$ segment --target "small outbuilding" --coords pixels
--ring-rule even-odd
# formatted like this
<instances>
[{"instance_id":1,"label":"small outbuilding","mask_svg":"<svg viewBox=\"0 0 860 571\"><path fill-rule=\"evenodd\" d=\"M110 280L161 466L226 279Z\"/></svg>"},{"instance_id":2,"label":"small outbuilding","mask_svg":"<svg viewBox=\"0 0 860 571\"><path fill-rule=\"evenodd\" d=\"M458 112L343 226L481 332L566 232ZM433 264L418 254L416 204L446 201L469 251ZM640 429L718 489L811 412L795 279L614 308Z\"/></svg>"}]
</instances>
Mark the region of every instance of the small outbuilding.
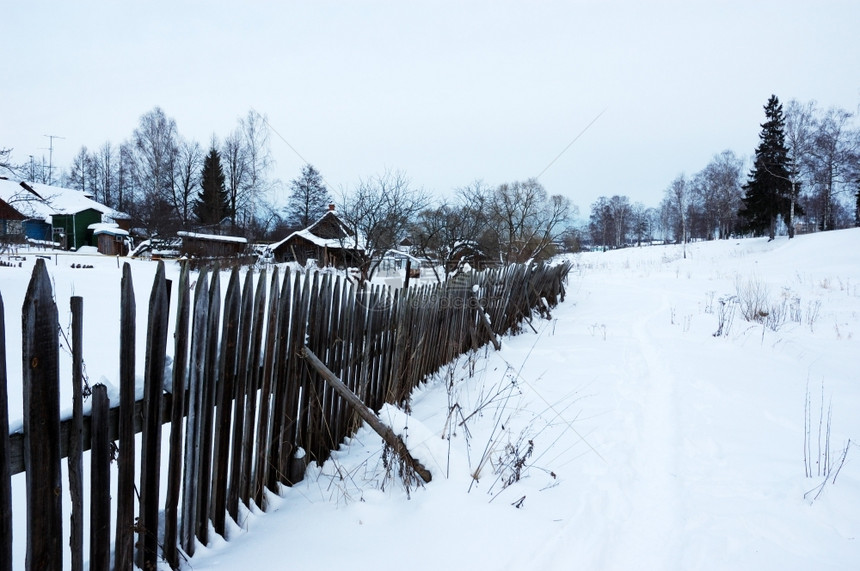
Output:
<instances>
[{"instance_id":1,"label":"small outbuilding","mask_svg":"<svg viewBox=\"0 0 860 571\"><path fill-rule=\"evenodd\" d=\"M127 256L131 247L131 239L128 231L121 228L115 223L96 223L89 226L87 230L91 231L96 242L99 253L106 255L119 256Z\"/></svg>"},{"instance_id":2,"label":"small outbuilding","mask_svg":"<svg viewBox=\"0 0 860 571\"><path fill-rule=\"evenodd\" d=\"M181 231L176 234L181 238L182 242L180 253L191 257L219 258L237 256L244 254L248 247L248 241L244 237L209 234Z\"/></svg>"}]
</instances>

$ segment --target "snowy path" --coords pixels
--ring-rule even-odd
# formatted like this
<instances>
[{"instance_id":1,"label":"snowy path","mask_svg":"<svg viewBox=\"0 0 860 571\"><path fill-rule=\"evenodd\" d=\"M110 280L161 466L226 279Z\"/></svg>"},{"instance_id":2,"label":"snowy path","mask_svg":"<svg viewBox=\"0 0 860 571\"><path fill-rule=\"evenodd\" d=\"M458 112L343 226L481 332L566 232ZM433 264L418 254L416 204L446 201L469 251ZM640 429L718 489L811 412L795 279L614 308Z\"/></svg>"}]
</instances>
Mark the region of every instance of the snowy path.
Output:
<instances>
[{"instance_id":1,"label":"snowy path","mask_svg":"<svg viewBox=\"0 0 860 571\"><path fill-rule=\"evenodd\" d=\"M625 320L613 323L596 322L600 346L580 355L578 369L586 371L609 370L595 383L596 399L609 409L599 420L595 434L597 449L602 458L590 458L586 463L591 465L589 482L583 483L588 504L571 515L572 522L546 548L552 568L563 568L570 563L570 546L578 546L589 568L612 569L676 569L681 541L679 530L683 527L681 487L678 476L679 418L675 396L677 380L665 363L655 331L670 320L670 306L664 292L642 289L641 284L622 280L614 286L590 289L586 279L588 302L584 311L565 320L563 327L574 336L582 322L619 313ZM588 537L581 537L583 520L591 521ZM624 304L624 311L616 312L619 304Z\"/></svg>"}]
</instances>

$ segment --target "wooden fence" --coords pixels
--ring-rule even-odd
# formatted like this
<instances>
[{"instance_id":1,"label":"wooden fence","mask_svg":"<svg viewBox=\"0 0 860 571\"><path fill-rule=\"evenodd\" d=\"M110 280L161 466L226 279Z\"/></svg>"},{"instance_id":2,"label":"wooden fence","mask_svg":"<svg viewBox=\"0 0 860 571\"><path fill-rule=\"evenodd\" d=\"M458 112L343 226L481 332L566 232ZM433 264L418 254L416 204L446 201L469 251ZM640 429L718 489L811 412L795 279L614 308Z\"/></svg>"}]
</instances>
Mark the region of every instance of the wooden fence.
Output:
<instances>
[{"instance_id":1,"label":"wooden fence","mask_svg":"<svg viewBox=\"0 0 860 571\"><path fill-rule=\"evenodd\" d=\"M71 569L83 569L83 535L89 529L89 569L110 569L113 544L113 569L154 569L160 557L177 569L184 554L193 556L196 540L206 545L211 524L215 533L224 535L228 517L237 520L241 503L266 509L266 491L301 480L307 461L322 462L361 422L353 410L301 356L305 347L370 408L377 411L388 401L408 407L410 393L420 382L454 358L531 323L533 311L545 313L563 298L568 265L518 265L461 276L444 284L395 290L380 286L362 287L329 272L261 272L255 281L251 271L241 285L239 270L234 268L222 297L219 271L200 271L192 293L186 264L174 289L166 278L160 261L149 298L143 400L135 401L135 299L130 266L124 265L121 285L119 403L110 403L104 385L93 386L91 415L83 416L82 325L83 300L72 297L73 417L59 418L58 313L44 260L37 260L22 310L23 432L8 434L4 305L0 302L0 571L12 570L11 475L26 471L26 569L62 569L63 547L61 460L67 457L69 478ZM172 378L165 378L171 288L175 291L175 322ZM91 450L90 522L83 522L83 451ZM117 495L111 501L110 488L112 454L117 462ZM140 464L136 465L135 434L141 433ZM162 443L162 424L170 423L169 439ZM166 497L159 498L162 476L166 478ZM167 467L162 470L162 445L166 447ZM139 477L139 499L134 491Z\"/></svg>"}]
</instances>

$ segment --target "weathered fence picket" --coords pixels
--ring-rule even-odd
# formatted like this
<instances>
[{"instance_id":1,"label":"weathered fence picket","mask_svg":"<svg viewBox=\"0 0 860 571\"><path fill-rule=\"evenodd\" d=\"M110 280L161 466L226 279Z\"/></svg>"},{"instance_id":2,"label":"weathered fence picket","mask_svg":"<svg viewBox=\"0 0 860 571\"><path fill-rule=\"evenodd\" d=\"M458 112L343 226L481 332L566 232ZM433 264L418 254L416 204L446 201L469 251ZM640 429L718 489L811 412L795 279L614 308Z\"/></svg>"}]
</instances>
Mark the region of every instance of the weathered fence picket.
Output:
<instances>
[{"instance_id":1,"label":"weathered fence picket","mask_svg":"<svg viewBox=\"0 0 860 571\"><path fill-rule=\"evenodd\" d=\"M189 264L183 264L180 273L177 295L177 312L174 333L174 352L171 391L174 404L171 417L171 430L169 440L170 453L168 459L167 484L165 508L164 556L170 566L175 569L179 566L178 541L178 510L182 480L183 425L185 405L185 384L188 361L188 330L190 318L190 307L188 285Z\"/></svg>"},{"instance_id":2,"label":"weathered fence picket","mask_svg":"<svg viewBox=\"0 0 860 571\"><path fill-rule=\"evenodd\" d=\"M58 317L45 264L40 259L34 270L23 309L24 434L8 435L3 304L0 296L0 523L0 541L11 546L11 474L27 471L27 569L58 569L63 565L60 458L70 457L70 495L81 497L79 465L84 451L91 450L90 569L107 569L110 563L111 500L109 496L111 440L118 441L118 475L115 514L114 569L131 570L135 556L142 569L154 569L161 557L176 570L184 554L193 555L196 543L208 544L210 528L223 537L228 518L239 519L239 503L266 509L266 488L274 492L301 479L308 461L324 462L341 441L387 401L408 407L409 395L421 382L451 360L519 329L535 310L545 315L564 296L565 266L513 266L459 277L445 284L394 290L376 285L358 284L327 271L248 272L243 280L234 267L222 299L219 269L200 271L193 293L189 265L183 262L177 290L172 377L166 388L165 373L170 293L163 262L159 262L150 295L142 401L135 402L135 304L130 265L124 264L121 282L119 404L111 410L104 385L93 386L91 416L80 415L81 403L73 402L73 418L59 421ZM73 398L83 397L82 299L72 300ZM70 544L72 568L82 566L82 510L72 508ZM162 423L170 423L164 504L159 501ZM142 432L141 466L135 466L135 432ZM0 571L13 568L10 548L0 558ZM140 477L140 499L135 502L135 473ZM400 454L409 452L395 442Z\"/></svg>"},{"instance_id":3,"label":"weathered fence picket","mask_svg":"<svg viewBox=\"0 0 860 571\"><path fill-rule=\"evenodd\" d=\"M0 545L7 546L0 556L0 571L12 571L12 521L11 498L11 475L10 446L8 412L8 399L5 332L5 313L2 295L0 293L0 509Z\"/></svg>"},{"instance_id":4,"label":"weathered fence picket","mask_svg":"<svg viewBox=\"0 0 860 571\"><path fill-rule=\"evenodd\" d=\"M146 344L146 353L144 377L144 399L140 488L140 513L138 526L138 565L146 571L156 568L158 557L158 537L159 495L161 448L161 403L162 399L168 324L168 302L164 263L159 260L150 299Z\"/></svg>"},{"instance_id":5,"label":"weathered fence picket","mask_svg":"<svg viewBox=\"0 0 860 571\"><path fill-rule=\"evenodd\" d=\"M121 284L120 331L120 400L118 424L118 448L117 509L115 539L115 570L120 571L131 571L133 564L134 528L135 442L134 418L135 400L135 363L136 309L131 268L127 262L123 265Z\"/></svg>"},{"instance_id":6,"label":"weathered fence picket","mask_svg":"<svg viewBox=\"0 0 860 571\"><path fill-rule=\"evenodd\" d=\"M91 464L90 529L90 554L89 567L90 571L110 571L110 524L111 520L110 507L110 447L108 419L110 404L106 386L102 384L96 384L92 389L92 401Z\"/></svg>"},{"instance_id":7,"label":"weathered fence picket","mask_svg":"<svg viewBox=\"0 0 860 571\"><path fill-rule=\"evenodd\" d=\"M44 569L61 569L63 560L61 539L63 534L61 501L59 387L58 350L58 313L52 295L50 278L43 259L38 259L26 295L22 312L22 338L24 425L24 464L26 472L26 486L27 512L25 569L34 571Z\"/></svg>"},{"instance_id":8,"label":"weathered fence picket","mask_svg":"<svg viewBox=\"0 0 860 571\"><path fill-rule=\"evenodd\" d=\"M68 472L71 503L70 530L71 564L72 571L83 571L83 540L84 534L83 507L84 503L83 494L83 358L82 346L83 316L83 298L75 296L70 299L70 307L72 318L72 390L73 402L72 425L69 433L68 456Z\"/></svg>"}]
</instances>

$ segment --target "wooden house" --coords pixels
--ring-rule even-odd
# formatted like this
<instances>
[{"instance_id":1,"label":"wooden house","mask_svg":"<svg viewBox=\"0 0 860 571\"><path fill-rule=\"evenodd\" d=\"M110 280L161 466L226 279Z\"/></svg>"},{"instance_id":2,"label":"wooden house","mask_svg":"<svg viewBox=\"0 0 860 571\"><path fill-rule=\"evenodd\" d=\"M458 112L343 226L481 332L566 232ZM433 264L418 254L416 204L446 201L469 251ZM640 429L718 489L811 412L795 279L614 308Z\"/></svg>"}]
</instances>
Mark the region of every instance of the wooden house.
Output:
<instances>
[{"instance_id":1,"label":"wooden house","mask_svg":"<svg viewBox=\"0 0 860 571\"><path fill-rule=\"evenodd\" d=\"M314 259L319 266L351 267L359 265L364 256L364 249L361 245L361 239L336 213L334 205L330 205L328 210L321 218L305 229L294 232L279 242L272 245L271 249L275 262L297 262L303 265Z\"/></svg>"},{"instance_id":2,"label":"wooden house","mask_svg":"<svg viewBox=\"0 0 860 571\"><path fill-rule=\"evenodd\" d=\"M29 240L39 243L48 244L53 244L53 230L49 220L55 212L47 202L42 199L38 194L24 187L20 183L0 177L0 241L8 243L22 243Z\"/></svg>"}]
</instances>

